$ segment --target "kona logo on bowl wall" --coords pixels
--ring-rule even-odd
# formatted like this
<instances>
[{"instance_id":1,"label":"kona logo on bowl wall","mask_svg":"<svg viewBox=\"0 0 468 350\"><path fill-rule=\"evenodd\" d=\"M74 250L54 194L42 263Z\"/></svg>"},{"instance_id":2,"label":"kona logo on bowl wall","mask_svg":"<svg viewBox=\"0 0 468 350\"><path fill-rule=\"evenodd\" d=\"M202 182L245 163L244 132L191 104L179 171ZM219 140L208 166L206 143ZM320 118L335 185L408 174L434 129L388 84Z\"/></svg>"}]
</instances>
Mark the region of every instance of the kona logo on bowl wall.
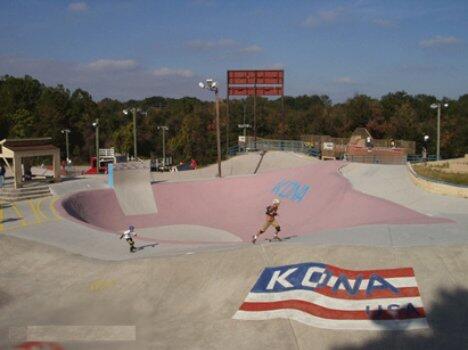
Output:
<instances>
[{"instance_id":1,"label":"kona logo on bowl wall","mask_svg":"<svg viewBox=\"0 0 468 350\"><path fill-rule=\"evenodd\" d=\"M274 187L272 190L273 193L282 199L287 199L298 202L301 202L308 193L310 189L310 185L302 184L296 181L281 179Z\"/></svg>"}]
</instances>

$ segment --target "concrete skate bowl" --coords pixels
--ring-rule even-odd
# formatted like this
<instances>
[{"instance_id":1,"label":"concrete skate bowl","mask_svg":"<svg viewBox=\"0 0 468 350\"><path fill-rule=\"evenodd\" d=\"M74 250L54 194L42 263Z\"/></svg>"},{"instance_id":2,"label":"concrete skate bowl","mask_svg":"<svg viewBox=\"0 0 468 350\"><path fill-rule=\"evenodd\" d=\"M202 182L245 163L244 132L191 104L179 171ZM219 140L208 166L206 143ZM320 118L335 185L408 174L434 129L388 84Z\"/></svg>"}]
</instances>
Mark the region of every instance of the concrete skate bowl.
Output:
<instances>
[{"instance_id":1,"label":"concrete skate bowl","mask_svg":"<svg viewBox=\"0 0 468 350\"><path fill-rule=\"evenodd\" d=\"M428 216L389 201L371 196L354 190L349 182L338 172L343 162L317 162L305 166L248 176L244 176L192 181L154 183L151 188L158 208L157 213L142 215L125 215L118 203L114 189L103 189L76 193L64 198L58 205L61 213L65 216L86 225L110 232L122 232L129 224L134 225L141 239L170 243L193 243L202 244L248 242L264 221L264 209L276 197L281 199L279 222L282 228L282 234L286 236L294 235L298 236L311 235L323 230L378 224L431 224L452 222L446 219Z\"/></svg>"}]
</instances>

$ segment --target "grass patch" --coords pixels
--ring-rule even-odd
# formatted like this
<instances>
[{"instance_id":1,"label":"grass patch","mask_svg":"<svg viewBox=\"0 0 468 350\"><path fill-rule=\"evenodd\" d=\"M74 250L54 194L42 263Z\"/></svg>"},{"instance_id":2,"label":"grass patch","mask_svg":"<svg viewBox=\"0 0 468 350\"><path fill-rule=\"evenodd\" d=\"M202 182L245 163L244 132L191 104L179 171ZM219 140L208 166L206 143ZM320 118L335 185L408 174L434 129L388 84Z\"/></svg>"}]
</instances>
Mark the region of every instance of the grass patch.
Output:
<instances>
[{"instance_id":1,"label":"grass patch","mask_svg":"<svg viewBox=\"0 0 468 350\"><path fill-rule=\"evenodd\" d=\"M422 164L412 165L415 172L423 177L430 179L442 181L453 184L458 185L463 185L468 186L468 173L456 173L458 172L450 173L439 170L440 168L444 168L444 166L434 166Z\"/></svg>"},{"instance_id":2,"label":"grass patch","mask_svg":"<svg viewBox=\"0 0 468 350\"><path fill-rule=\"evenodd\" d=\"M438 169L445 168L449 168L449 164L448 162L444 162L442 163L434 164L430 164L429 167L432 168Z\"/></svg>"}]
</instances>

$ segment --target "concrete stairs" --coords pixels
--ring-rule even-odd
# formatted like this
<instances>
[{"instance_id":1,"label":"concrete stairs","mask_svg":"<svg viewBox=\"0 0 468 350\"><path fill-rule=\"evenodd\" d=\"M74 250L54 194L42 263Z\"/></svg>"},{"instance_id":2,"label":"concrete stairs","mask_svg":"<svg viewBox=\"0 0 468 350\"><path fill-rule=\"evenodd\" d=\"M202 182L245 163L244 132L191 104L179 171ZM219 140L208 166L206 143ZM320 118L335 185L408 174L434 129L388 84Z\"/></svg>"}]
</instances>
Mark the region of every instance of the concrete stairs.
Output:
<instances>
[{"instance_id":1,"label":"concrete stairs","mask_svg":"<svg viewBox=\"0 0 468 350\"><path fill-rule=\"evenodd\" d=\"M4 187L0 189L0 201L9 202L13 202L50 196L52 195L49 186L45 185L37 185L39 186L34 186L15 189L11 187Z\"/></svg>"}]
</instances>

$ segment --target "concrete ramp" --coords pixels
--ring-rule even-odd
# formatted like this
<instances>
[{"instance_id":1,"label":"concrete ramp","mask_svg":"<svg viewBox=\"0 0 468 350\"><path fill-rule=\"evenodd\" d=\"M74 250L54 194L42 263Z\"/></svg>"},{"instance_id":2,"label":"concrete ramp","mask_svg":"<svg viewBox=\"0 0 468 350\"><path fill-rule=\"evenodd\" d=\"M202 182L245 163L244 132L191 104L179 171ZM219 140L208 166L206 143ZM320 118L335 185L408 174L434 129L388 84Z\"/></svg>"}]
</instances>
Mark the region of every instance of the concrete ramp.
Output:
<instances>
[{"instance_id":1,"label":"concrete ramp","mask_svg":"<svg viewBox=\"0 0 468 350\"><path fill-rule=\"evenodd\" d=\"M114 168L114 189L119 204L122 210L125 215L135 215L152 214L157 213L157 209L151 185L150 170L149 163L138 162L118 163Z\"/></svg>"},{"instance_id":2,"label":"concrete ramp","mask_svg":"<svg viewBox=\"0 0 468 350\"><path fill-rule=\"evenodd\" d=\"M331 161L310 164L302 167L262 173L257 175L211 179L202 181L160 182L152 185L152 190L146 186L134 191L131 183L127 185L132 197L125 203L139 208L149 201L148 194L154 195L158 202L158 213L147 215L126 215L120 208L115 198L114 191L109 190L89 191L69 196L62 203L67 213L85 222L112 232L120 231L129 224L133 224L138 230L155 228L159 231L150 231L157 239L171 237L175 240L181 240L181 235L166 231L164 226L181 225L190 225L190 230L184 230L184 241L197 237L201 241L211 240L214 235L224 236L221 240L226 241L227 236L219 231L229 232L247 243L264 221L264 209L276 196L282 200L280 215L280 221L284 234L300 236L313 234L320 231L378 224L392 224L396 225L452 223L453 221L441 217L425 215L385 200L366 195L353 189L350 183L338 173L338 169L343 166L342 162ZM209 237L194 226L215 229Z\"/></svg>"}]
</instances>

